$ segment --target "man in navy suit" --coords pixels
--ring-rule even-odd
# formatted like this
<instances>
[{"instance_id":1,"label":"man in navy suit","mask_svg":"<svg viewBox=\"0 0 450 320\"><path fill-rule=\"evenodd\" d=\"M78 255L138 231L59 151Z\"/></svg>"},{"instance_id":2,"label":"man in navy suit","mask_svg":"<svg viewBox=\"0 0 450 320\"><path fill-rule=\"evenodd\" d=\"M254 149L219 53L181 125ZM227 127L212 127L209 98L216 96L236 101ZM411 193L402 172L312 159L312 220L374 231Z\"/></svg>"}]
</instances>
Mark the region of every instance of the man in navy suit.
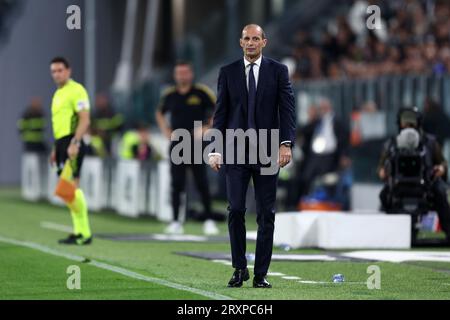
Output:
<instances>
[{"instance_id":1,"label":"man in navy suit","mask_svg":"<svg viewBox=\"0 0 450 320\"><path fill-rule=\"evenodd\" d=\"M271 284L266 279L272 255L275 212L276 191L279 168L287 165L292 159L291 148L295 139L295 101L286 66L262 55L262 51L268 42L261 26L251 24L243 29L240 44L243 49L244 57L233 63L221 68L218 81L218 94L213 124L213 128L221 132L223 137L229 129L250 131L254 129L258 133L265 129L270 133L277 132L278 139L275 144L277 166L274 174L264 174L262 170L265 162L260 159L255 163L249 161L255 151L249 145L256 145L257 149L273 150L273 141L261 142L261 140L246 142L245 160L243 164L231 160L220 153L209 153L209 164L217 172L223 162L226 176L229 217L228 221L233 265L235 271L227 287L241 287L244 281L249 279L246 256L245 200L248 185L251 177L254 182L258 228L254 270L253 288L271 288ZM227 141L225 153L229 152L230 145Z\"/></svg>"}]
</instances>

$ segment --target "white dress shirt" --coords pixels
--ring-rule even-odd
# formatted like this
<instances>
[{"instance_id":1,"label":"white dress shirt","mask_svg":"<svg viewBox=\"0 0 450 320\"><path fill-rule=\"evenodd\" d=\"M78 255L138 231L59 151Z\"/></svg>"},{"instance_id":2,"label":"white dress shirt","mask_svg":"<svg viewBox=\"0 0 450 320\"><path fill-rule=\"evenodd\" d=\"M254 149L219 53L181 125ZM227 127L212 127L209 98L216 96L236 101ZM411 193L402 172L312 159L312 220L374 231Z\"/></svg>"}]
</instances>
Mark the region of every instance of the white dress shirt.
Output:
<instances>
[{"instance_id":1,"label":"white dress shirt","mask_svg":"<svg viewBox=\"0 0 450 320\"><path fill-rule=\"evenodd\" d=\"M259 73L260 68L262 60L262 55L254 62L253 70L255 81L255 87L257 88L258 85ZM247 89L248 91L249 85L249 75L251 66L251 62L249 62L244 56L244 60L246 79Z\"/></svg>"},{"instance_id":2,"label":"white dress shirt","mask_svg":"<svg viewBox=\"0 0 450 320\"><path fill-rule=\"evenodd\" d=\"M334 114L330 113L324 115L321 121L315 131L313 137L312 149L314 153L319 154L330 154L336 151L337 145L337 139L334 132L334 126L333 122L334 118Z\"/></svg>"}]
</instances>

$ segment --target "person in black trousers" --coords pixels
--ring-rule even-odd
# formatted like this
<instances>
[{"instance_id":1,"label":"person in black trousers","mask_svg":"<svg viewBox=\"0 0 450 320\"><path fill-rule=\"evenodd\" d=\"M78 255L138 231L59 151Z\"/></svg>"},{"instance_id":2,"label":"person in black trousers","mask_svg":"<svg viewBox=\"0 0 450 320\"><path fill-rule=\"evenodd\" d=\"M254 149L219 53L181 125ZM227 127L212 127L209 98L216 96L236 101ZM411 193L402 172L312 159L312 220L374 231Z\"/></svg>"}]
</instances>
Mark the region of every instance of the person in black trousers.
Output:
<instances>
[{"instance_id":1,"label":"person in black trousers","mask_svg":"<svg viewBox=\"0 0 450 320\"><path fill-rule=\"evenodd\" d=\"M176 65L174 71L174 77L176 85L168 88L164 93L157 110L156 115L156 119L161 130L166 137L171 140L173 130L182 129L188 130L193 139L202 139L203 134L210 126L212 116L216 100L214 93L205 85L194 83L194 73L190 62L180 61ZM203 162L199 164L194 164L194 151L192 147L191 154L191 158L189 163L176 164L171 160L171 176L172 180L171 193L171 197L173 212L173 220L166 230L167 233L174 234L181 234L184 232L182 223L179 218L179 214L181 203L181 196L185 190L186 180L186 173L188 169L192 171L194 178L195 184L201 196L204 212L203 216L205 221L203 227L205 235L215 235L220 232L212 218L211 205L211 200L207 175L206 166ZM202 121L202 127L195 128L194 121ZM166 114L170 114L171 120L169 125L165 117ZM170 149L171 153L177 142L172 141ZM193 140L191 145L194 145Z\"/></svg>"},{"instance_id":2,"label":"person in black trousers","mask_svg":"<svg viewBox=\"0 0 450 320\"><path fill-rule=\"evenodd\" d=\"M245 159L244 164L238 164L233 160L229 163L226 155L229 151L228 145L224 155L214 149L209 155L209 164L216 171L220 170L223 155L227 184L227 194L229 205L229 231L233 266L235 271L227 287L241 287L244 281L249 279L246 256L245 202L247 189L250 179L253 179L255 191L258 229L254 269L253 288L271 288L271 284L266 279L272 255L274 229L276 192L279 168L288 164L292 159L291 147L295 139L296 124L295 117L295 101L286 66L262 55L262 51L267 42L264 31L259 25L247 25L243 30L240 42L244 52L244 57L220 69L218 84L218 96L213 124L213 128L225 135L227 129L242 129L248 131L256 130L259 134L261 129L267 129L269 138L274 130L279 133L279 141L255 142L258 149L271 150L272 144L277 143L276 148L279 153L275 173L270 175L263 171L263 158L253 164L251 151L248 147L243 158L241 153L236 156Z\"/></svg>"}]
</instances>

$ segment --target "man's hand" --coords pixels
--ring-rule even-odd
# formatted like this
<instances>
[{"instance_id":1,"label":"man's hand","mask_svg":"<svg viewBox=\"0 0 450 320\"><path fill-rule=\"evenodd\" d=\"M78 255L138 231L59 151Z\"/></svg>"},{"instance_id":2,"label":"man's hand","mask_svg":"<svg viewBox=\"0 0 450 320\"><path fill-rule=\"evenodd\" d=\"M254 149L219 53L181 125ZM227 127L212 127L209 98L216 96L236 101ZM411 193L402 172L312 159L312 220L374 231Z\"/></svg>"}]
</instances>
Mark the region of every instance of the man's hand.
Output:
<instances>
[{"instance_id":1,"label":"man's hand","mask_svg":"<svg viewBox=\"0 0 450 320\"><path fill-rule=\"evenodd\" d=\"M380 168L378 172L378 175L381 180L385 180L386 178L386 172L384 168Z\"/></svg>"},{"instance_id":2,"label":"man's hand","mask_svg":"<svg viewBox=\"0 0 450 320\"><path fill-rule=\"evenodd\" d=\"M350 158L346 156L342 156L340 160L340 164L341 168L346 169L350 167L352 163L352 162Z\"/></svg>"},{"instance_id":3,"label":"man's hand","mask_svg":"<svg viewBox=\"0 0 450 320\"><path fill-rule=\"evenodd\" d=\"M68 155L71 160L73 160L78 156L79 152L79 146L77 144L71 143L68 148L67 151Z\"/></svg>"},{"instance_id":4,"label":"man's hand","mask_svg":"<svg viewBox=\"0 0 450 320\"><path fill-rule=\"evenodd\" d=\"M166 120L162 112L158 110L156 113L155 117L159 127L163 135L169 140L171 140L172 130Z\"/></svg>"},{"instance_id":5,"label":"man's hand","mask_svg":"<svg viewBox=\"0 0 450 320\"><path fill-rule=\"evenodd\" d=\"M172 130L168 128L165 130L164 131L164 136L169 140L171 140Z\"/></svg>"},{"instance_id":6,"label":"man's hand","mask_svg":"<svg viewBox=\"0 0 450 320\"><path fill-rule=\"evenodd\" d=\"M433 173L435 177L442 177L445 173L445 167L442 165L435 165L433 169Z\"/></svg>"},{"instance_id":7,"label":"man's hand","mask_svg":"<svg viewBox=\"0 0 450 320\"><path fill-rule=\"evenodd\" d=\"M49 160L51 166L54 166L56 163L56 153L54 149L51 152Z\"/></svg>"},{"instance_id":8,"label":"man's hand","mask_svg":"<svg viewBox=\"0 0 450 320\"><path fill-rule=\"evenodd\" d=\"M209 158L209 164L212 169L217 172L218 172L221 166L221 158L223 158L219 155L211 155Z\"/></svg>"},{"instance_id":9,"label":"man's hand","mask_svg":"<svg viewBox=\"0 0 450 320\"><path fill-rule=\"evenodd\" d=\"M292 153L291 148L284 145L281 145L280 147L278 165L282 168L289 164L292 158Z\"/></svg>"},{"instance_id":10,"label":"man's hand","mask_svg":"<svg viewBox=\"0 0 450 320\"><path fill-rule=\"evenodd\" d=\"M202 140L204 132L204 128L202 127L196 127L195 129L194 127L193 137L194 135L194 140Z\"/></svg>"},{"instance_id":11,"label":"man's hand","mask_svg":"<svg viewBox=\"0 0 450 320\"><path fill-rule=\"evenodd\" d=\"M195 141L196 140L202 140L204 135L205 135L207 131L212 127L208 125L204 125L204 126L194 128L194 132L193 132Z\"/></svg>"}]
</instances>

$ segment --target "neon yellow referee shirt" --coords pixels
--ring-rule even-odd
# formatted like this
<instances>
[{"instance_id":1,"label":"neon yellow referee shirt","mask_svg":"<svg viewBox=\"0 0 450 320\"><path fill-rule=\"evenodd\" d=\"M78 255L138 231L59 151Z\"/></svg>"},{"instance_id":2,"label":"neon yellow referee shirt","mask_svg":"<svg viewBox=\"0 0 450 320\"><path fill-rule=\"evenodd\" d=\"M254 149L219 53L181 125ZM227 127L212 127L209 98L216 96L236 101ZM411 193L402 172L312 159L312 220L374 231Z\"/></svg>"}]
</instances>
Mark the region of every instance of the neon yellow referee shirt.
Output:
<instances>
[{"instance_id":1,"label":"neon yellow referee shirt","mask_svg":"<svg viewBox=\"0 0 450 320\"><path fill-rule=\"evenodd\" d=\"M75 133L78 123L78 117L77 113L81 111L89 111L90 107L89 98L86 90L82 85L71 79L69 79L67 83L62 87L57 89L53 96L51 109L52 115L52 122L54 138L57 140Z\"/></svg>"}]
</instances>

